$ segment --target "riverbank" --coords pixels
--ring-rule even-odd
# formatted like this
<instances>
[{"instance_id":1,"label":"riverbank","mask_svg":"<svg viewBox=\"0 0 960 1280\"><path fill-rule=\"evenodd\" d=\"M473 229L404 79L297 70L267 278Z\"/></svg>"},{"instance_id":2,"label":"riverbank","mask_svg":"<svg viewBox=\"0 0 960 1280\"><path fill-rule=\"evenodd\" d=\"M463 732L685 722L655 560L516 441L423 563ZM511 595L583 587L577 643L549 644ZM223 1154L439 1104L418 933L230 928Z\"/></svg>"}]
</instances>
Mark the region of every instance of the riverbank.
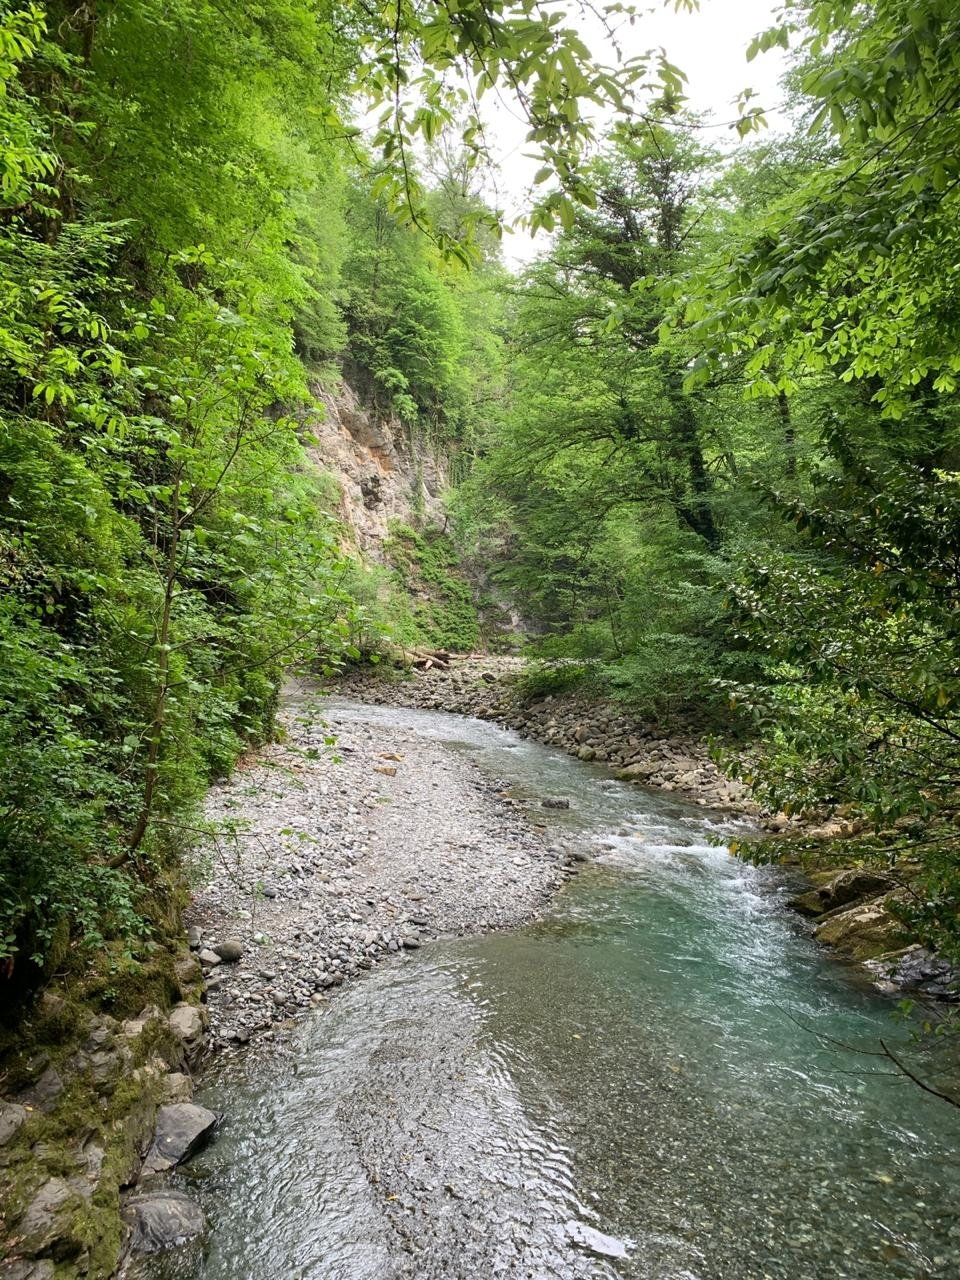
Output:
<instances>
[{"instance_id":1,"label":"riverbank","mask_svg":"<svg viewBox=\"0 0 960 1280\"><path fill-rule=\"evenodd\" d=\"M369 703L449 712L487 720L575 756L582 761L606 764L617 777L678 795L703 807L725 809L778 831L799 823L782 816L765 815L753 800L747 785L725 773L711 756L711 748L704 736L640 719L620 704L574 688L552 693L548 684L540 691L523 678L527 668L523 659L499 655L450 655L444 663L382 674L380 669L354 668L339 678L336 687L344 695Z\"/></svg>"},{"instance_id":2,"label":"riverbank","mask_svg":"<svg viewBox=\"0 0 960 1280\"><path fill-rule=\"evenodd\" d=\"M143 1248L161 1247L203 1231L203 1217L189 1196L165 1188L164 1173L191 1153L215 1127L217 1116L192 1103L195 1076L212 1053L237 1051L254 1039L286 1035L302 1014L330 999L336 989L377 964L437 938L510 929L532 920L575 869L575 860L466 757L409 728L386 729L343 714L306 683L289 687L279 719L280 740L240 763L230 780L211 789L204 812L211 834L193 856L193 897L185 915L187 946L170 957L170 997L124 1020L81 1008L67 1025L64 999L51 988L25 1026L21 1072L5 1081L0 1104L0 1230L4 1244L0 1280L46 1280L113 1276L131 1241Z\"/></svg>"},{"instance_id":3,"label":"riverbank","mask_svg":"<svg viewBox=\"0 0 960 1280\"><path fill-rule=\"evenodd\" d=\"M319 694L306 682L288 690L280 720L281 740L240 763L231 780L210 790L205 813L211 835L195 853L185 949L161 958L170 971L169 997L123 1019L86 1009L70 1027L59 996L51 989L38 1005L24 1062L29 1079L5 1090L0 1111L0 1178L3 1182L7 1263L0 1263L0 1280L64 1280L68 1277L109 1277L129 1237L169 1243L204 1228L191 1197L164 1189L163 1172L186 1158L216 1123L216 1115L193 1106L193 1076L213 1052L229 1055L256 1040L286 1039L300 1018L383 959L399 957L437 938L510 930L535 918L584 857L546 830L547 815L563 819L567 796L524 789L522 802L474 765L469 756L432 737L429 729ZM527 725L541 728L548 743L591 763L603 762L627 778L650 777L617 761L598 735L610 712L547 697L528 710ZM430 709L455 709L453 694L472 707L482 698L497 706L497 678L484 660L463 671L397 685L347 682L342 691L403 707L417 689ZM669 790L689 804L676 739L665 747L642 728L624 740L636 764L656 765ZM603 769L591 770L587 795L603 795Z\"/></svg>"},{"instance_id":4,"label":"riverbank","mask_svg":"<svg viewBox=\"0 0 960 1280\"><path fill-rule=\"evenodd\" d=\"M472 719L338 702L331 709L345 736L366 723L380 742L396 731L398 755L437 747L477 766L570 842L597 854L532 927L445 939L377 966L288 1030L264 1029L248 1052L220 1054L196 1100L228 1118L211 1149L171 1182L207 1213L212 1229L204 1244L129 1280L229 1280L238 1275L350 1276L352 1280L474 1280L478 1277L572 1277L722 1274L733 1280L809 1280L825 1274L879 1280L893 1272L945 1276L955 1253L950 1206L955 1198L950 1134L929 1095L880 1072L856 1051L882 1037L897 1053L908 1032L889 1023L891 1005L815 947L782 910L783 876L744 865L713 844L718 816L650 789L631 789L597 766ZM429 793L420 793L423 837L435 821ZM942 1213L914 1213L917 1201L944 1207ZM325 812L351 799L327 793ZM569 809L542 809L544 799L569 802Z\"/></svg>"}]
</instances>

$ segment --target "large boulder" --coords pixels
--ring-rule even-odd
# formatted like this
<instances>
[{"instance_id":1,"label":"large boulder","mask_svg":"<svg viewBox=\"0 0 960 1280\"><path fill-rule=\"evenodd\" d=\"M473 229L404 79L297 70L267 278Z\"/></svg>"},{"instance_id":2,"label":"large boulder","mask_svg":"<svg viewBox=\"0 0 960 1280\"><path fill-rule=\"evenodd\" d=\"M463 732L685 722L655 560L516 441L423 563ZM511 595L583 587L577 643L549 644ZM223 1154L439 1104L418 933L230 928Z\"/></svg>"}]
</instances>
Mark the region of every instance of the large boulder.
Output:
<instances>
[{"instance_id":1,"label":"large boulder","mask_svg":"<svg viewBox=\"0 0 960 1280\"><path fill-rule=\"evenodd\" d=\"M876 899L834 912L816 927L815 936L821 941L858 960L873 959L902 945L901 926L888 911L888 904L891 898Z\"/></svg>"},{"instance_id":2,"label":"large boulder","mask_svg":"<svg viewBox=\"0 0 960 1280\"><path fill-rule=\"evenodd\" d=\"M956 1002L960 999L960 967L956 967L920 946L915 945L908 948L898 956L892 957L873 966L900 989L938 999Z\"/></svg>"},{"instance_id":3,"label":"large boulder","mask_svg":"<svg viewBox=\"0 0 960 1280\"><path fill-rule=\"evenodd\" d=\"M218 1117L216 1113L191 1102L180 1102L160 1107L157 1115L154 1139L141 1171L141 1177L164 1172L185 1161L209 1140L218 1122Z\"/></svg>"},{"instance_id":4,"label":"large boulder","mask_svg":"<svg viewBox=\"0 0 960 1280\"><path fill-rule=\"evenodd\" d=\"M889 876L864 868L852 868L840 872L837 876L818 890L824 912L831 911L844 906L876 897L889 892L894 886Z\"/></svg>"},{"instance_id":5,"label":"large boulder","mask_svg":"<svg viewBox=\"0 0 960 1280\"><path fill-rule=\"evenodd\" d=\"M201 1234L206 1226L204 1215L198 1205L183 1193L171 1190L160 1190L132 1196L123 1207L122 1216L131 1229L130 1248L134 1253L152 1253L183 1244Z\"/></svg>"},{"instance_id":6,"label":"large boulder","mask_svg":"<svg viewBox=\"0 0 960 1280\"><path fill-rule=\"evenodd\" d=\"M790 901L791 908L808 917L821 917L855 903L867 901L890 892L894 887L894 883L889 876L865 868L850 868L832 876L817 888L793 897Z\"/></svg>"}]
</instances>

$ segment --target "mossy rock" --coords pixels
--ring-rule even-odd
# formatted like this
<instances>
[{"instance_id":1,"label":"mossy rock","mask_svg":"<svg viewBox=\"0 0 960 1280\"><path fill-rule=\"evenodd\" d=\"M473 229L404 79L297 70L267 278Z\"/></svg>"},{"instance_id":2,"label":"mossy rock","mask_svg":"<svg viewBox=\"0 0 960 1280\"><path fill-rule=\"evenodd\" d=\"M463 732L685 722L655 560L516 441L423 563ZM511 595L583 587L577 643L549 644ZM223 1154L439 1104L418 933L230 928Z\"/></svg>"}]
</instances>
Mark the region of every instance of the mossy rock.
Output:
<instances>
[{"instance_id":1,"label":"mossy rock","mask_svg":"<svg viewBox=\"0 0 960 1280\"><path fill-rule=\"evenodd\" d=\"M116 958L105 964L101 955L88 969L79 982L78 996L89 1005L103 1009L119 1019L133 1018L146 1006L152 1005L167 1008L181 999L181 989L175 967L175 957L168 951L158 950L143 959L130 959L117 950Z\"/></svg>"},{"instance_id":2,"label":"mossy rock","mask_svg":"<svg viewBox=\"0 0 960 1280\"><path fill-rule=\"evenodd\" d=\"M860 961L876 958L893 950L903 943L902 926L889 909L896 897L891 894L835 912L817 926L815 933L818 940L835 948L842 953Z\"/></svg>"}]
</instances>

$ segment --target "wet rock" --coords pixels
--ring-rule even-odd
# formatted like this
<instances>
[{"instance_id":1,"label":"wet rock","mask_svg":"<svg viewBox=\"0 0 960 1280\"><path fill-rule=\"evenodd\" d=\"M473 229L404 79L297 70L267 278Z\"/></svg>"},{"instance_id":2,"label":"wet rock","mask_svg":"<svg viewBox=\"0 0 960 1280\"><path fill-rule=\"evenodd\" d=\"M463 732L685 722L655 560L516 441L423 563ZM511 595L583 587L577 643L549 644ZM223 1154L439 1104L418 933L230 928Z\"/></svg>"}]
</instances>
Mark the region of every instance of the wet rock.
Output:
<instances>
[{"instance_id":1,"label":"wet rock","mask_svg":"<svg viewBox=\"0 0 960 1280\"><path fill-rule=\"evenodd\" d=\"M815 889L791 897L788 901L787 905L796 912L809 918L814 918L822 916L825 910L819 890Z\"/></svg>"},{"instance_id":2,"label":"wet rock","mask_svg":"<svg viewBox=\"0 0 960 1280\"><path fill-rule=\"evenodd\" d=\"M161 1107L157 1114L154 1140L142 1166L141 1178L166 1171L187 1160L208 1141L218 1122L217 1114L199 1105L189 1102L180 1102Z\"/></svg>"},{"instance_id":3,"label":"wet rock","mask_svg":"<svg viewBox=\"0 0 960 1280\"><path fill-rule=\"evenodd\" d=\"M243 956L244 952L243 944L240 939L235 937L230 937L219 943L214 945L212 949L219 957L223 961L227 963L238 963Z\"/></svg>"},{"instance_id":4,"label":"wet rock","mask_svg":"<svg viewBox=\"0 0 960 1280\"><path fill-rule=\"evenodd\" d=\"M856 959L863 960L875 958L895 948L900 940L901 926L890 914L887 908L888 899L878 899L837 911L818 925L814 934L819 940Z\"/></svg>"},{"instance_id":5,"label":"wet rock","mask_svg":"<svg viewBox=\"0 0 960 1280\"><path fill-rule=\"evenodd\" d=\"M817 891L824 912L877 896L889 892L893 887L893 883L889 877L874 871L858 868L843 871Z\"/></svg>"},{"instance_id":6,"label":"wet rock","mask_svg":"<svg viewBox=\"0 0 960 1280\"><path fill-rule=\"evenodd\" d=\"M204 1215L198 1205L183 1193L171 1190L160 1190L132 1196L123 1207L122 1216L131 1229L130 1248L133 1253L152 1253L183 1244L203 1233L206 1226Z\"/></svg>"},{"instance_id":7,"label":"wet rock","mask_svg":"<svg viewBox=\"0 0 960 1280\"><path fill-rule=\"evenodd\" d=\"M960 970L921 947L912 947L902 955L876 963L873 967L901 990L915 993L942 1000L960 1001Z\"/></svg>"},{"instance_id":8,"label":"wet rock","mask_svg":"<svg viewBox=\"0 0 960 1280\"><path fill-rule=\"evenodd\" d=\"M570 807L570 802L568 798L562 798L546 797L541 802L541 807L559 810L568 810Z\"/></svg>"}]
</instances>

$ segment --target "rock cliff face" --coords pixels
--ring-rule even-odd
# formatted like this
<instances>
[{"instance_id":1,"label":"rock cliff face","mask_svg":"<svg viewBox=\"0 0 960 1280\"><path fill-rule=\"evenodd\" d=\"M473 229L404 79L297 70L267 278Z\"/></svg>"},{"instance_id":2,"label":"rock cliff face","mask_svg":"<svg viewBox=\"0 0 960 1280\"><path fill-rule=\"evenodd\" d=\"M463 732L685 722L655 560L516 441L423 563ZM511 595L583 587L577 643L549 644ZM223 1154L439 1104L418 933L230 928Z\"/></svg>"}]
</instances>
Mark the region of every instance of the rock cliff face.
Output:
<instances>
[{"instance_id":1,"label":"rock cliff face","mask_svg":"<svg viewBox=\"0 0 960 1280\"><path fill-rule=\"evenodd\" d=\"M316 441L307 453L320 468L335 475L342 490L338 515L345 527L352 530L358 550L368 559L381 560L380 548L392 520L410 524L416 519L442 517L440 495L447 481L443 466L426 445L411 445L408 430L397 418L383 418L362 403L352 388L345 382L334 391L314 386L313 392L324 407L326 416L309 424Z\"/></svg>"}]
</instances>

